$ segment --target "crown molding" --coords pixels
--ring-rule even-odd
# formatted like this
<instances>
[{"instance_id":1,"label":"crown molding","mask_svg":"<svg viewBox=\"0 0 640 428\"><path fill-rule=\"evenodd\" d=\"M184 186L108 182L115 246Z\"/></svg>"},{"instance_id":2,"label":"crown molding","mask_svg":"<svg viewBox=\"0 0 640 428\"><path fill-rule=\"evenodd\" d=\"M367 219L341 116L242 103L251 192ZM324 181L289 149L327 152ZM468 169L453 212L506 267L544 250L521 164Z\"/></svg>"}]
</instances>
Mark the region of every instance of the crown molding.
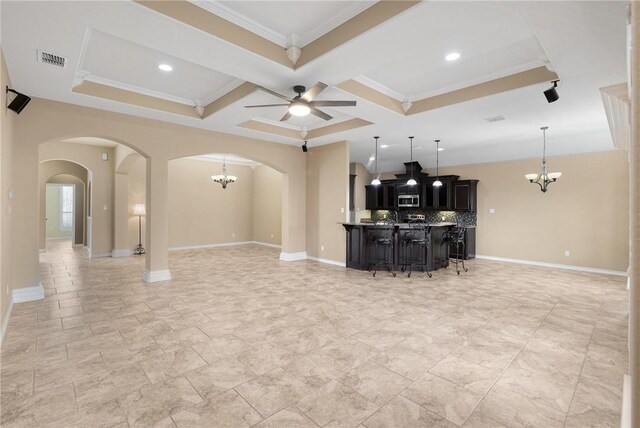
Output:
<instances>
[{"instance_id":1,"label":"crown molding","mask_svg":"<svg viewBox=\"0 0 640 428\"><path fill-rule=\"evenodd\" d=\"M402 102L406 100L406 97L398 92L382 84L363 75L359 75L351 79L366 86L392 98L396 99L397 101Z\"/></svg>"},{"instance_id":2,"label":"crown molding","mask_svg":"<svg viewBox=\"0 0 640 428\"><path fill-rule=\"evenodd\" d=\"M377 1L362 1L354 3L351 7L349 7L338 13L331 18L323 22L319 25L303 35L298 35L298 42L301 47L303 47L333 30L364 11L376 3Z\"/></svg>"},{"instance_id":3,"label":"crown molding","mask_svg":"<svg viewBox=\"0 0 640 428\"><path fill-rule=\"evenodd\" d=\"M185 105L192 107L196 106L195 100L174 96L159 92L115 81L92 75L86 71L87 75L82 80L100 84L106 86L110 86L119 89L161 99L172 102Z\"/></svg>"}]
</instances>

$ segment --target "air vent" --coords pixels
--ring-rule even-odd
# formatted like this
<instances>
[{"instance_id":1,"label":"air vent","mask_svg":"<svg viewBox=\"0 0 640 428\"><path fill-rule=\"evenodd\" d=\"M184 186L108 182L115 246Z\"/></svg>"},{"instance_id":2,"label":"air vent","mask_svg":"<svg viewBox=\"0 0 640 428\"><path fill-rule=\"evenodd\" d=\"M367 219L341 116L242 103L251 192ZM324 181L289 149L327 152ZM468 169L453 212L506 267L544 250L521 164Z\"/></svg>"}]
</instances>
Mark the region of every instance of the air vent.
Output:
<instances>
[{"instance_id":1,"label":"air vent","mask_svg":"<svg viewBox=\"0 0 640 428\"><path fill-rule=\"evenodd\" d=\"M38 58L39 62L63 68L66 66L67 58L44 51L38 51Z\"/></svg>"},{"instance_id":2,"label":"air vent","mask_svg":"<svg viewBox=\"0 0 640 428\"><path fill-rule=\"evenodd\" d=\"M505 117L501 115L500 116L496 116L484 119L488 122L494 122L501 121L505 120Z\"/></svg>"}]
</instances>

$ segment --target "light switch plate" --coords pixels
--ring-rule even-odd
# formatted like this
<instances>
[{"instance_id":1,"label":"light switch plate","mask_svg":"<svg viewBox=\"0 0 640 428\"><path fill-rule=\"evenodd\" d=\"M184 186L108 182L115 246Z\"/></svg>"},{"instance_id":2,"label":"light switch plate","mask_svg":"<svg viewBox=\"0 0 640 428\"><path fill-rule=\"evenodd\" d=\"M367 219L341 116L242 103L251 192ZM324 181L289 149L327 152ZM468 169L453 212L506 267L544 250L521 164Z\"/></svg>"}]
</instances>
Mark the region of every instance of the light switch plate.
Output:
<instances>
[{"instance_id":1,"label":"light switch plate","mask_svg":"<svg viewBox=\"0 0 640 428\"><path fill-rule=\"evenodd\" d=\"M495 209L494 208L490 208L489 211L490 214L494 214L495 213Z\"/></svg>"}]
</instances>

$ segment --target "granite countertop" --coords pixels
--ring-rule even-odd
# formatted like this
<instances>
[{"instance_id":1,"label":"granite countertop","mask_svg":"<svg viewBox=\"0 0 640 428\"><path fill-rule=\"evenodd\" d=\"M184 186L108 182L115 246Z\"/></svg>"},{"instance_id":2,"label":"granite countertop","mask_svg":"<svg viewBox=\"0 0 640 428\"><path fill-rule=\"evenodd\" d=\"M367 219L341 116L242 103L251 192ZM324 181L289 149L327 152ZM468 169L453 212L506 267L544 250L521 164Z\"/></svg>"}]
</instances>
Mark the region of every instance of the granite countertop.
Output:
<instances>
[{"instance_id":1,"label":"granite countertop","mask_svg":"<svg viewBox=\"0 0 640 428\"><path fill-rule=\"evenodd\" d=\"M346 222L342 222L338 224L349 226L380 226L383 224L371 223L360 223ZM449 222L438 222L436 223L427 223L427 225L434 227L455 227L457 223ZM400 228L408 228L410 223L393 223L392 226ZM477 226L467 226L467 228L474 228Z\"/></svg>"}]
</instances>

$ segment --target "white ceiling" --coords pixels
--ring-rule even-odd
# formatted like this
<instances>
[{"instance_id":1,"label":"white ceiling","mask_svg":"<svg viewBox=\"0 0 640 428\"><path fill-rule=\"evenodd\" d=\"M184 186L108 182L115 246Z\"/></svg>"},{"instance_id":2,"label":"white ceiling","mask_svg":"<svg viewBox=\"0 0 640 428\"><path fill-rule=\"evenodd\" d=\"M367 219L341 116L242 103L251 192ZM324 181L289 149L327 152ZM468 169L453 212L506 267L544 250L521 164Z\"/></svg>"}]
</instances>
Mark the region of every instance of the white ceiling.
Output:
<instances>
[{"instance_id":1,"label":"white ceiling","mask_svg":"<svg viewBox=\"0 0 640 428\"><path fill-rule=\"evenodd\" d=\"M309 142L310 146L348 139L352 160L367 163L373 151L373 135L381 135L380 143L393 146L380 152L379 168L384 171L398 171L408 159L408 135L416 135L416 159L428 168L436 164L432 139L442 139L442 166L540 156L541 146L540 126L548 125L549 156L614 149L598 88L626 81L626 1L523 2L435 2L425 1L294 71L132 2L46 2L0 2L2 46L14 88L29 95L297 146L302 141L241 128L236 125L251 119L278 122L285 108L245 109L243 105L281 102L277 97L257 91L203 120L190 118L71 92L83 70L102 80L176 100L213 99L246 80L292 96L292 85L301 84L309 87L321 80L331 86L317 99L357 99L358 106L322 110L337 118L329 123L310 116L299 121L288 121L285 126L310 129L355 117L371 121L372 125L321 137ZM550 84L534 85L406 117L332 87L354 77L381 89L401 100L412 100L449 91L547 63L561 76L560 101L548 105L542 93ZM293 32L299 41L319 36L373 3L369 2L282 1L224 2L222 5L249 29L255 22L274 34L288 39ZM36 62L37 49L45 49L70 59L65 70ZM171 61L175 71L163 75L157 68L158 61ZM462 59L450 64L444 60L445 53L459 51ZM506 120L490 124L484 119L502 114ZM218 7L202 3L204 14Z\"/></svg>"}]
</instances>

